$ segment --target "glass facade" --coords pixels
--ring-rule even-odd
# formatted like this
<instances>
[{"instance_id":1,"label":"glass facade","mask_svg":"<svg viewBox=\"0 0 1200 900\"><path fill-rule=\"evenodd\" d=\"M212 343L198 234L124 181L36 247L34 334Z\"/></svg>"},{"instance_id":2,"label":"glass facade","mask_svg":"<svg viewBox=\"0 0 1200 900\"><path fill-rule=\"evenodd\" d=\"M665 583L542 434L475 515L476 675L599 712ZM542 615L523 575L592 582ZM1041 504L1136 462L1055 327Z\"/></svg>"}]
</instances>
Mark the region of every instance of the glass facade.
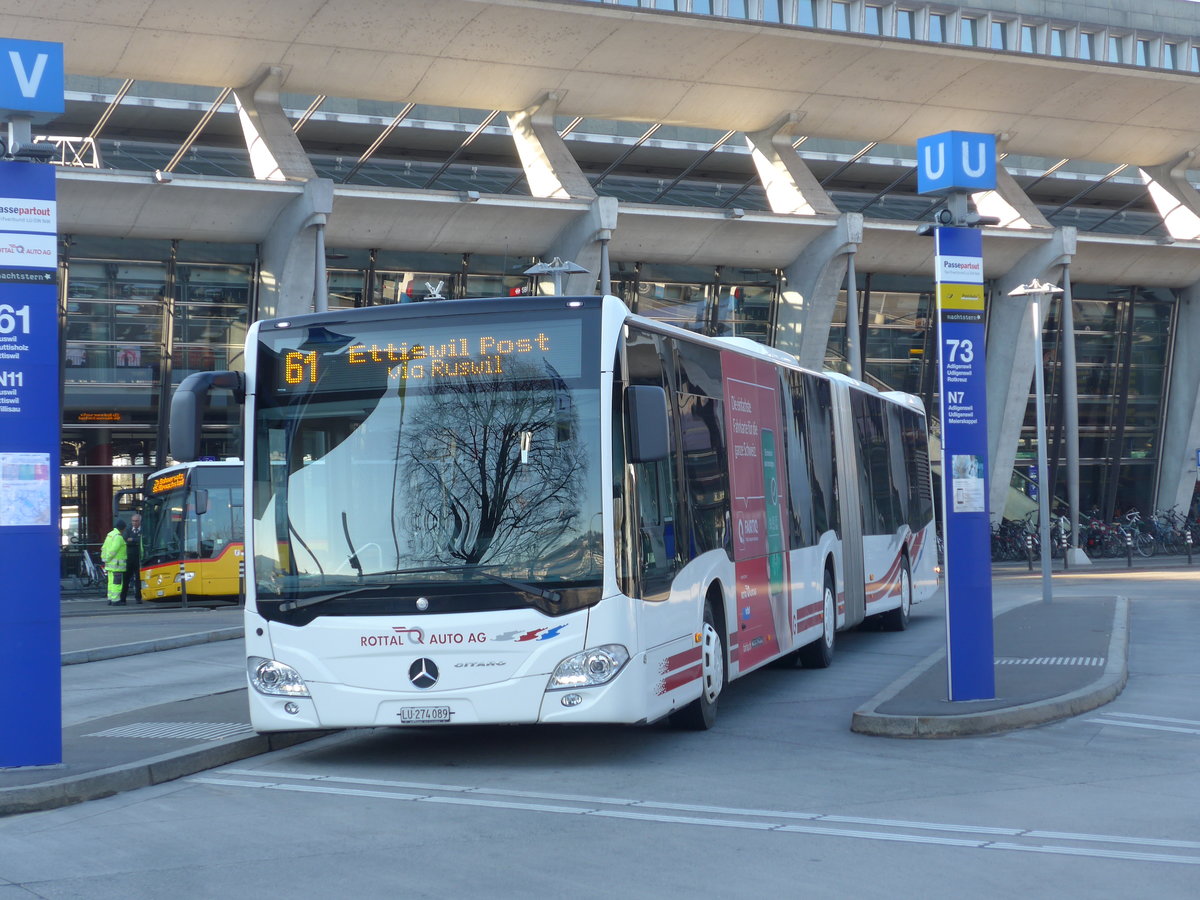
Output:
<instances>
[{"instance_id":1,"label":"glass facade","mask_svg":"<svg viewBox=\"0 0 1200 900\"><path fill-rule=\"evenodd\" d=\"M1106 518L1135 507L1145 512L1152 509L1176 297L1171 291L1101 285L1073 284L1073 308L1076 345L1081 511L1097 510ZM921 397L935 419L940 405L936 330L931 279L859 274L863 379L881 389L905 391ZM1048 312L1043 334L1047 420L1047 455L1056 499L1066 499L1061 318L1061 298ZM847 373L846 298L843 291L833 318L825 367ZM1016 469L1028 476L1036 465L1036 402L1031 390L1017 450Z\"/></svg>"},{"instance_id":2,"label":"glass facade","mask_svg":"<svg viewBox=\"0 0 1200 900\"><path fill-rule=\"evenodd\" d=\"M1079 444L1081 507L1085 512L1096 508L1107 518L1135 507L1145 512L1153 508L1154 477L1161 437L1161 411L1165 397L1167 367L1176 299L1171 291L1082 284L1073 285L1073 306L1077 366L1074 374L1079 405ZM1061 322L1062 300L1058 298L1048 314L1043 335L1047 414L1047 456L1055 487L1054 497L1066 497L1065 451L1062 445L1062 384L1065 374L1061 365ZM1036 460L1036 431L1034 399L1032 394L1018 449L1018 467Z\"/></svg>"},{"instance_id":3,"label":"glass facade","mask_svg":"<svg viewBox=\"0 0 1200 900\"><path fill-rule=\"evenodd\" d=\"M61 250L63 327L62 522L64 574L76 571L81 548L95 551L112 524L114 493L139 487L145 475L166 463L167 443L163 423L172 387L193 371L240 368L246 328L253 315L256 248L252 246L66 236ZM203 452L216 456L238 455L238 409L216 397Z\"/></svg>"},{"instance_id":4,"label":"glass facade","mask_svg":"<svg viewBox=\"0 0 1200 900\"><path fill-rule=\"evenodd\" d=\"M613 291L637 314L667 322L686 329L711 336L739 336L770 344L775 305L780 291L781 274L774 270L757 270L738 267L706 267L618 263L613 266Z\"/></svg>"}]
</instances>

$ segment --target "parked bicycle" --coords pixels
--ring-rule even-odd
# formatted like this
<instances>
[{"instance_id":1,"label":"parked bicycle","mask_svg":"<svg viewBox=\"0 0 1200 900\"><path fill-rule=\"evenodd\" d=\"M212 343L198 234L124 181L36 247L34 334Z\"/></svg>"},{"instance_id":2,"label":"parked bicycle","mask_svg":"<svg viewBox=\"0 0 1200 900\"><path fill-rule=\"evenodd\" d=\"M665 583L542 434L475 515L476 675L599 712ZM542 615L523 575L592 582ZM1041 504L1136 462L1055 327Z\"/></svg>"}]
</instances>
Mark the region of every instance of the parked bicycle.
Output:
<instances>
[{"instance_id":1,"label":"parked bicycle","mask_svg":"<svg viewBox=\"0 0 1200 900\"><path fill-rule=\"evenodd\" d=\"M1127 546L1132 543L1132 550L1142 557L1147 558L1155 555L1158 545L1146 522L1142 518L1139 509L1133 508L1124 515L1125 523L1116 523L1127 542Z\"/></svg>"},{"instance_id":2,"label":"parked bicycle","mask_svg":"<svg viewBox=\"0 0 1200 900\"><path fill-rule=\"evenodd\" d=\"M100 588L106 585L106 578L100 567L94 562L90 553L86 548L81 548L81 557L78 577L81 588Z\"/></svg>"}]
</instances>

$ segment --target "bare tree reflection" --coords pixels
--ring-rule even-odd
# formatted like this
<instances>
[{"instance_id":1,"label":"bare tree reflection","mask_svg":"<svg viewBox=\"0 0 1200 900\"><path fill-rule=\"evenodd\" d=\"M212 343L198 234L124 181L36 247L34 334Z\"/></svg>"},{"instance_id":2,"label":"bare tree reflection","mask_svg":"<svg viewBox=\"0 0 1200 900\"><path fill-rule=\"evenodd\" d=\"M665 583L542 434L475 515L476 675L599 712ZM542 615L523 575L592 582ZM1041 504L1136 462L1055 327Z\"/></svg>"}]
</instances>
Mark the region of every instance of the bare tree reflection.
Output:
<instances>
[{"instance_id":1,"label":"bare tree reflection","mask_svg":"<svg viewBox=\"0 0 1200 900\"><path fill-rule=\"evenodd\" d=\"M418 426L403 430L399 452L408 458L403 497L397 498L415 526L406 529L417 543L417 556L435 561L472 565L495 561L530 567L560 542L568 541L580 515L580 490L587 458L579 441L578 417L567 387L552 369L508 364L505 376L481 376L442 382L423 398Z\"/></svg>"}]
</instances>

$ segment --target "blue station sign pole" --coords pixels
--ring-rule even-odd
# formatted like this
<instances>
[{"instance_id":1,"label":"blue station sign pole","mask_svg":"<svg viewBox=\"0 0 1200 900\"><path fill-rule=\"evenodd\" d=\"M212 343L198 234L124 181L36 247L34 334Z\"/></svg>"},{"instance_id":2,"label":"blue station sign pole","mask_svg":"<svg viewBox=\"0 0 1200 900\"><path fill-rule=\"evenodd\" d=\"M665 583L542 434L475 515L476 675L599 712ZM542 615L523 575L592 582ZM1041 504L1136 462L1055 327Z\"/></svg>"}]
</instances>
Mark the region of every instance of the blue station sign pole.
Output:
<instances>
[{"instance_id":1,"label":"blue station sign pole","mask_svg":"<svg viewBox=\"0 0 1200 900\"><path fill-rule=\"evenodd\" d=\"M982 234L971 228L941 227L935 231L942 438L943 510L947 600L948 686L950 700L991 699L995 694L986 405L984 295L982 280Z\"/></svg>"},{"instance_id":2,"label":"blue station sign pole","mask_svg":"<svg viewBox=\"0 0 1200 900\"><path fill-rule=\"evenodd\" d=\"M47 163L23 160L44 157L29 140L29 124L63 108L62 44L0 39L0 122L6 126L0 160L0 538L4 549L0 573L6 589L0 593L0 720L4 725L0 746L0 767L55 765L62 762L60 596L60 384L55 168Z\"/></svg>"},{"instance_id":3,"label":"blue station sign pole","mask_svg":"<svg viewBox=\"0 0 1200 900\"><path fill-rule=\"evenodd\" d=\"M918 192L947 195L947 206L937 216L943 227L934 228L942 449L942 502L947 606L947 658L948 696L951 701L990 699L995 697L994 638L992 601L985 364L985 304L981 231L970 226L984 223L968 212L967 191L995 188L995 144L992 135L948 132L918 141Z\"/></svg>"}]
</instances>

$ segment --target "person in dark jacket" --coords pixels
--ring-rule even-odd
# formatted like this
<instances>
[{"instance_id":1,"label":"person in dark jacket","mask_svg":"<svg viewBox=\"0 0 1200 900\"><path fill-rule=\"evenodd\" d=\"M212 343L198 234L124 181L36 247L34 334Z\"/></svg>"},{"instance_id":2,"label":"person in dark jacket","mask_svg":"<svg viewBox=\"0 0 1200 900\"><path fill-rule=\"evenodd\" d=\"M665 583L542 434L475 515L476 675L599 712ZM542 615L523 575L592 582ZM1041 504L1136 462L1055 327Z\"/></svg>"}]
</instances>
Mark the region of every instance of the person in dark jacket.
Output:
<instances>
[{"instance_id":1,"label":"person in dark jacket","mask_svg":"<svg viewBox=\"0 0 1200 900\"><path fill-rule=\"evenodd\" d=\"M125 533L125 537L127 552L127 564L120 595L120 603L126 603L128 597L132 597L132 603L136 604L141 602L140 591L140 568L142 519L140 513L134 512L131 517L130 526Z\"/></svg>"}]
</instances>

